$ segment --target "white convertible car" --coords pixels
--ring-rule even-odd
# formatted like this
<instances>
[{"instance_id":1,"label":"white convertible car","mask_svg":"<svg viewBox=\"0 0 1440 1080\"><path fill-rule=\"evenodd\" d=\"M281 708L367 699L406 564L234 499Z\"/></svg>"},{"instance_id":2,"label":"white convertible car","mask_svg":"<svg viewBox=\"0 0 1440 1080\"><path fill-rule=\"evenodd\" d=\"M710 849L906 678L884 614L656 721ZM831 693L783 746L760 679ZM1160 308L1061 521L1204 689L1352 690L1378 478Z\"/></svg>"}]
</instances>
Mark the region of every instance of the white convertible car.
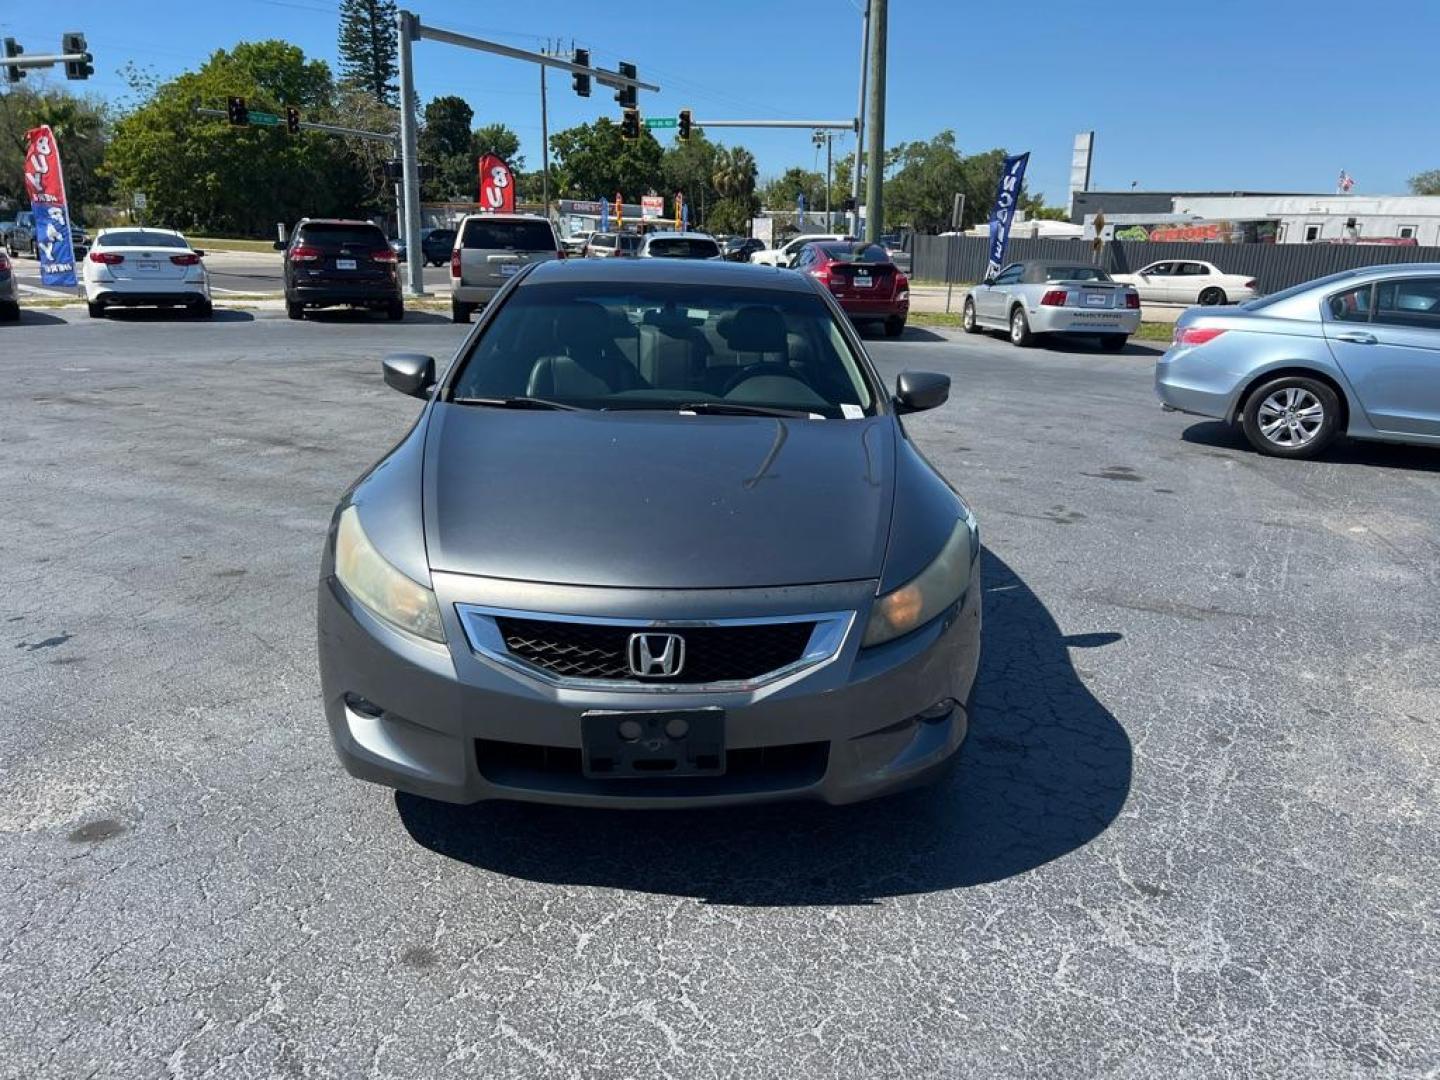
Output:
<instances>
[{"instance_id":1,"label":"white convertible car","mask_svg":"<svg viewBox=\"0 0 1440 1080\"><path fill-rule=\"evenodd\" d=\"M1134 285L1143 301L1207 306L1242 303L1258 296L1257 281L1245 275L1224 273L1212 263L1195 260L1165 260L1149 264L1134 274L1112 274L1113 281Z\"/></svg>"}]
</instances>

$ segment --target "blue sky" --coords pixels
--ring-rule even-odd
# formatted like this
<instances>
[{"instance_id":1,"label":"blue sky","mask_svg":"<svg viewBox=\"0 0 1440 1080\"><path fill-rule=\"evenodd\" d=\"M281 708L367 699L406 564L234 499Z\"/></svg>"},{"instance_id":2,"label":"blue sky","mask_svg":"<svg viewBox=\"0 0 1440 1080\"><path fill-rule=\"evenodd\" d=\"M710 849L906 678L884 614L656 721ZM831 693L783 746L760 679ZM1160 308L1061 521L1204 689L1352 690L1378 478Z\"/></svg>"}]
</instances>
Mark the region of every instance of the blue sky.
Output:
<instances>
[{"instance_id":1,"label":"blue sky","mask_svg":"<svg viewBox=\"0 0 1440 1080\"><path fill-rule=\"evenodd\" d=\"M1032 152L1029 186L1063 205L1072 135L1096 129L1094 187L1330 191L1341 167L1357 178L1356 194L1401 192L1409 175L1440 165L1440 121L1433 107L1440 1L1369 0L1363 6L1331 0L1106 0L1101 4L1040 0L1008 5L974 0L891 0L887 143L924 138L949 127L967 152L999 146ZM855 112L861 0L672 0L646 4L569 0L499 3L476 0L415 0L407 6L433 25L536 49L548 38L590 46L597 65L630 58L663 92L641 95L642 112L667 116L688 105L701 117L846 118ZM338 0L67 0L59 17L40 4L0 0L0 34L17 37L31 54L46 51L66 28L86 31L98 71L89 88L116 99L126 91L117 71L127 59L166 75L197 66L211 51L243 40L275 36L298 44L310 55L335 61ZM416 48L421 101L445 92L465 96L482 122L501 121L519 132L528 166L540 160L538 72L530 65L425 41ZM807 132L713 131L721 142L742 142L756 153L763 177L818 162ZM585 100L573 96L563 75L551 74L551 131L617 111L604 87ZM853 152L852 135L836 142L836 154Z\"/></svg>"}]
</instances>

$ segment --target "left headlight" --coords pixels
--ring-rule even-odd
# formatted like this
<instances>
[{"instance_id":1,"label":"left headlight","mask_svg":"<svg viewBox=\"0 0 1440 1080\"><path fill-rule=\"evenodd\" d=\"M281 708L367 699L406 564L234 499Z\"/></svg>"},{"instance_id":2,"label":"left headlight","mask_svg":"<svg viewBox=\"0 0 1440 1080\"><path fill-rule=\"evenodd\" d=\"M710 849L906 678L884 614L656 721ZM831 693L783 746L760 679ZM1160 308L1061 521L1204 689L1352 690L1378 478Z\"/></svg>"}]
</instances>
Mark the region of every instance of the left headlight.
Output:
<instances>
[{"instance_id":1,"label":"left headlight","mask_svg":"<svg viewBox=\"0 0 1440 1080\"><path fill-rule=\"evenodd\" d=\"M335 550L335 573L338 580L353 597L376 615L417 636L440 643L445 641L437 599L430 589L412 580L386 561L372 545L361 526L356 508L350 505L341 514L337 531Z\"/></svg>"},{"instance_id":2,"label":"left headlight","mask_svg":"<svg viewBox=\"0 0 1440 1080\"><path fill-rule=\"evenodd\" d=\"M979 543L974 518L967 514L958 521L951 535L935 559L915 577L904 585L878 598L872 608L862 641L862 648L883 644L922 626L939 615L963 596L970 584L972 563Z\"/></svg>"}]
</instances>

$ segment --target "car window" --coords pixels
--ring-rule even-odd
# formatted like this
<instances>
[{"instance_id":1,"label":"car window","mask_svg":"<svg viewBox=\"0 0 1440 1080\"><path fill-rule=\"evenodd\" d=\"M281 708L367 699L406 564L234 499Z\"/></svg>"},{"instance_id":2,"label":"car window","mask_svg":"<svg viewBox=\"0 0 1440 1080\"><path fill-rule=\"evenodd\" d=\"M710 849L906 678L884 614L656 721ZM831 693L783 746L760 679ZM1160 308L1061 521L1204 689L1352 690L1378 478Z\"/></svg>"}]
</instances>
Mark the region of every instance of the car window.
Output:
<instances>
[{"instance_id":1,"label":"car window","mask_svg":"<svg viewBox=\"0 0 1440 1080\"><path fill-rule=\"evenodd\" d=\"M1372 308L1372 284L1366 283L1329 297L1326 304L1329 315L1332 320L1348 322L1369 322Z\"/></svg>"},{"instance_id":2,"label":"car window","mask_svg":"<svg viewBox=\"0 0 1440 1080\"><path fill-rule=\"evenodd\" d=\"M381 248L389 245L379 227L373 225L350 223L305 223L296 232L297 242L313 246L348 246Z\"/></svg>"},{"instance_id":3,"label":"car window","mask_svg":"<svg viewBox=\"0 0 1440 1080\"><path fill-rule=\"evenodd\" d=\"M1378 324L1410 327L1431 330L1440 330L1440 278L1405 278L1376 283L1373 322Z\"/></svg>"},{"instance_id":4,"label":"car window","mask_svg":"<svg viewBox=\"0 0 1440 1080\"><path fill-rule=\"evenodd\" d=\"M633 253L639 250L641 239L638 235L629 234L619 236L617 245L619 249Z\"/></svg>"},{"instance_id":5,"label":"car window","mask_svg":"<svg viewBox=\"0 0 1440 1080\"><path fill-rule=\"evenodd\" d=\"M1048 266L1046 270L1046 281L1052 282L1059 281L1097 281L1102 282L1111 280L1107 272L1094 266Z\"/></svg>"},{"instance_id":6,"label":"car window","mask_svg":"<svg viewBox=\"0 0 1440 1080\"><path fill-rule=\"evenodd\" d=\"M524 221L472 218L464 223L462 247L487 250L556 251L556 243L552 227L546 221Z\"/></svg>"},{"instance_id":7,"label":"car window","mask_svg":"<svg viewBox=\"0 0 1440 1080\"><path fill-rule=\"evenodd\" d=\"M879 245L861 243L834 242L830 243L810 245L811 247L821 249L832 259L838 261L876 264L891 262L889 253Z\"/></svg>"},{"instance_id":8,"label":"car window","mask_svg":"<svg viewBox=\"0 0 1440 1080\"><path fill-rule=\"evenodd\" d=\"M1019 264L1013 264L1001 271L995 280L995 285L1005 285L1018 283L1023 275L1023 266Z\"/></svg>"},{"instance_id":9,"label":"car window","mask_svg":"<svg viewBox=\"0 0 1440 1080\"><path fill-rule=\"evenodd\" d=\"M647 250L649 255L659 257L705 259L719 254L718 245L712 240L678 237L655 237L650 240Z\"/></svg>"},{"instance_id":10,"label":"car window","mask_svg":"<svg viewBox=\"0 0 1440 1080\"><path fill-rule=\"evenodd\" d=\"M1150 265L1139 273L1150 276L1166 276L1172 274L1173 270L1173 263L1164 262Z\"/></svg>"},{"instance_id":11,"label":"car window","mask_svg":"<svg viewBox=\"0 0 1440 1080\"><path fill-rule=\"evenodd\" d=\"M1178 273L1187 276L1201 276L1210 274L1208 268L1202 264L1198 263L1181 263L1178 268Z\"/></svg>"},{"instance_id":12,"label":"car window","mask_svg":"<svg viewBox=\"0 0 1440 1080\"><path fill-rule=\"evenodd\" d=\"M189 249L189 243L182 237L171 234L135 231L120 231L107 233L98 237L95 242L98 247L126 247L141 246Z\"/></svg>"},{"instance_id":13,"label":"car window","mask_svg":"<svg viewBox=\"0 0 1440 1080\"><path fill-rule=\"evenodd\" d=\"M799 411L834 418L873 414L878 399L860 357L851 348L827 305L814 293L678 283L604 283L583 287L566 284L521 286L497 312L465 358L453 384L452 398L541 397L588 409L674 409L687 403L726 402Z\"/></svg>"},{"instance_id":14,"label":"car window","mask_svg":"<svg viewBox=\"0 0 1440 1080\"><path fill-rule=\"evenodd\" d=\"M595 235L590 238L588 242L591 246L599 248L610 248L615 246L616 240L614 236L608 235Z\"/></svg>"},{"instance_id":15,"label":"car window","mask_svg":"<svg viewBox=\"0 0 1440 1080\"><path fill-rule=\"evenodd\" d=\"M435 229L423 238L424 242L449 245L453 243L456 234L455 230L449 229Z\"/></svg>"}]
</instances>

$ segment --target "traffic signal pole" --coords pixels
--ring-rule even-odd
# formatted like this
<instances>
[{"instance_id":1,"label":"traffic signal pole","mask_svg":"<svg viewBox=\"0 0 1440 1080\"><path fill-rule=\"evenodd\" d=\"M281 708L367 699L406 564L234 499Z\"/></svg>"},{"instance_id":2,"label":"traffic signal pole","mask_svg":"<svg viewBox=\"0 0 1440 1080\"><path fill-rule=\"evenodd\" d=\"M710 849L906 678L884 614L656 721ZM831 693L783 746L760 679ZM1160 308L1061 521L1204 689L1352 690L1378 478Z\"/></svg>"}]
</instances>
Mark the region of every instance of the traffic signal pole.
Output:
<instances>
[{"instance_id":1,"label":"traffic signal pole","mask_svg":"<svg viewBox=\"0 0 1440 1080\"><path fill-rule=\"evenodd\" d=\"M884 121L885 117L887 29L887 0L870 0L870 84L869 89L868 174L866 178L866 219L865 240L877 243L883 230Z\"/></svg>"},{"instance_id":2,"label":"traffic signal pole","mask_svg":"<svg viewBox=\"0 0 1440 1080\"><path fill-rule=\"evenodd\" d=\"M564 70L621 90L659 92L660 86L641 81L630 72L611 71L573 62L554 55L521 49L423 24L415 13L402 9L397 12L398 51L401 103L401 153L406 210L406 240L419 235L420 222L417 133L414 90L413 47L416 40L429 40ZM407 273L411 295L424 295L421 260L407 258Z\"/></svg>"},{"instance_id":3,"label":"traffic signal pole","mask_svg":"<svg viewBox=\"0 0 1440 1080\"><path fill-rule=\"evenodd\" d=\"M863 17L859 88L856 116L856 140L852 176L852 196L854 209L851 215L850 234L859 237L864 145L864 119L867 97L867 81L869 58L869 48L870 6L867 0Z\"/></svg>"}]
</instances>

